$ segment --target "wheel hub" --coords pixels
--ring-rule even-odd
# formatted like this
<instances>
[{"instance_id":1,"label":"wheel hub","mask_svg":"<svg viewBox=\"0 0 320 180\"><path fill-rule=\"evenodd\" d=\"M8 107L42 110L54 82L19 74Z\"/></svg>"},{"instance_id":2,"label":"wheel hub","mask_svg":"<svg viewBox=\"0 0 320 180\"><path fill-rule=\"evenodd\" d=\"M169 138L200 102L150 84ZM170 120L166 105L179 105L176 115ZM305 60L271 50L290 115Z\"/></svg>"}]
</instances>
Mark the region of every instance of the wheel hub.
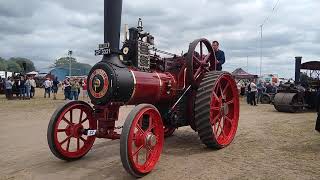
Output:
<instances>
[{"instance_id":1,"label":"wheel hub","mask_svg":"<svg viewBox=\"0 0 320 180\"><path fill-rule=\"evenodd\" d=\"M83 126L80 124L71 124L73 125L68 125L66 128L66 134L67 136L71 136L77 138L79 138L82 134L83 130Z\"/></svg>"},{"instance_id":2,"label":"wheel hub","mask_svg":"<svg viewBox=\"0 0 320 180\"><path fill-rule=\"evenodd\" d=\"M220 112L221 112L223 116L227 115L229 112L229 108L227 103L226 102L225 98L222 98L222 100Z\"/></svg>"},{"instance_id":3,"label":"wheel hub","mask_svg":"<svg viewBox=\"0 0 320 180\"><path fill-rule=\"evenodd\" d=\"M156 137L153 133L149 133L146 135L145 142L146 140L146 145L150 147L154 147L157 143L157 141Z\"/></svg>"}]
</instances>

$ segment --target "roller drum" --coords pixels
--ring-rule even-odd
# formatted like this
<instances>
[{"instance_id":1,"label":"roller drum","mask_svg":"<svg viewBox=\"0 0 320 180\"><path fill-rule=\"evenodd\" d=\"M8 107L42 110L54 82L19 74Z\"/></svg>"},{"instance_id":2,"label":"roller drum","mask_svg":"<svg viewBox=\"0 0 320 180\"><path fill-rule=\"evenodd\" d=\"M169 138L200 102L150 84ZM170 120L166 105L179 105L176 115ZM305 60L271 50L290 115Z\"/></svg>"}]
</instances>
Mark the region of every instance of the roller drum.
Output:
<instances>
[{"instance_id":1,"label":"roller drum","mask_svg":"<svg viewBox=\"0 0 320 180\"><path fill-rule=\"evenodd\" d=\"M282 112L289 112L293 113L299 111L303 109L303 100L298 93L277 93L274 98L274 106L277 111Z\"/></svg>"}]
</instances>

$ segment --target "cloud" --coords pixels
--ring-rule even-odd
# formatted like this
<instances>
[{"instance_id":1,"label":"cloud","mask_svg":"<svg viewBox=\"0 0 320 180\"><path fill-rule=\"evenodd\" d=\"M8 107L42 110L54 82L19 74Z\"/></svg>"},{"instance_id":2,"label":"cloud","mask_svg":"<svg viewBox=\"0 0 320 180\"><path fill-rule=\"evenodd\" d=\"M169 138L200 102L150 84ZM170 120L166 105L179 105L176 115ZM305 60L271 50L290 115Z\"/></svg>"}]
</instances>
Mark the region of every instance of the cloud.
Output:
<instances>
[{"instance_id":1,"label":"cloud","mask_svg":"<svg viewBox=\"0 0 320 180\"><path fill-rule=\"evenodd\" d=\"M157 1L137 0L133 1L123 0L122 25L136 26L139 16L143 19L144 29L154 35L157 48L179 54L188 50L189 43L198 38L205 37L209 40L218 40L227 57L227 63L223 66L225 70L231 71L238 67L248 68L249 72L259 74L260 68L260 25L266 17L270 17L263 27L262 50L262 73L275 73L285 77L292 77L294 73L294 56L304 56L303 60L318 60L319 56L320 36L320 27L316 25L320 20L317 11L320 7L320 2L309 0L281 0L272 14L272 9L276 1L264 0L253 1L249 0L226 0L222 1L202 0L197 1L185 0L178 0L174 1L168 0ZM0 0L0 56L8 58L14 56L21 56L31 58L35 62L37 69L44 69L53 63L55 59L66 55L68 50L72 49L76 58L81 62L85 62L93 65L102 57L95 57L93 53L98 43L103 43L103 0L86 1L82 0L57 0L53 1L45 0L30 0L26 1L14 0Z\"/></svg>"}]
</instances>

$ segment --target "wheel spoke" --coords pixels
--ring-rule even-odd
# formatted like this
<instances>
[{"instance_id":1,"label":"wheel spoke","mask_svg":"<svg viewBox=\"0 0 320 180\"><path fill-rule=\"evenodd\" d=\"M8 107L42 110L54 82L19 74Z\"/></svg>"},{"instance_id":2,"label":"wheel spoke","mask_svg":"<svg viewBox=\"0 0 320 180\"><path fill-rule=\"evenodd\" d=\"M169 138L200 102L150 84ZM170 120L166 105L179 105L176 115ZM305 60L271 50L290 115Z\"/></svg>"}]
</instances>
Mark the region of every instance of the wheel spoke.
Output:
<instances>
[{"instance_id":1,"label":"wheel spoke","mask_svg":"<svg viewBox=\"0 0 320 180\"><path fill-rule=\"evenodd\" d=\"M82 136L79 137L85 144L87 140L85 140Z\"/></svg>"},{"instance_id":2,"label":"wheel spoke","mask_svg":"<svg viewBox=\"0 0 320 180\"><path fill-rule=\"evenodd\" d=\"M216 123L214 125L214 131L216 135L218 132L220 120L216 121ZM218 119L220 119L219 117Z\"/></svg>"},{"instance_id":3,"label":"wheel spoke","mask_svg":"<svg viewBox=\"0 0 320 180\"><path fill-rule=\"evenodd\" d=\"M216 99L219 100L219 98L216 93L217 92L213 91L213 94Z\"/></svg>"},{"instance_id":4,"label":"wheel spoke","mask_svg":"<svg viewBox=\"0 0 320 180\"><path fill-rule=\"evenodd\" d=\"M221 124L221 122L223 118L221 118L217 127L217 133L219 128L219 126L221 131L220 134L221 136L221 132L224 138L226 137L225 133Z\"/></svg>"},{"instance_id":5,"label":"wheel spoke","mask_svg":"<svg viewBox=\"0 0 320 180\"><path fill-rule=\"evenodd\" d=\"M228 87L229 87L229 83L228 82L223 90L223 94L225 94Z\"/></svg>"},{"instance_id":6,"label":"wheel spoke","mask_svg":"<svg viewBox=\"0 0 320 180\"><path fill-rule=\"evenodd\" d=\"M82 124L86 121L88 120L87 116L86 118L80 121L80 124Z\"/></svg>"},{"instance_id":7,"label":"wheel spoke","mask_svg":"<svg viewBox=\"0 0 320 180\"><path fill-rule=\"evenodd\" d=\"M133 156L137 155L140 150L145 146L143 145L141 145L141 146L137 148L137 150L131 155Z\"/></svg>"},{"instance_id":8,"label":"wheel spoke","mask_svg":"<svg viewBox=\"0 0 320 180\"><path fill-rule=\"evenodd\" d=\"M229 105L234 103L234 99L230 99L232 100L226 102L225 104Z\"/></svg>"},{"instance_id":9,"label":"wheel spoke","mask_svg":"<svg viewBox=\"0 0 320 180\"><path fill-rule=\"evenodd\" d=\"M147 146L145 147L146 151L146 162L148 160L148 156L152 153L152 149L149 147Z\"/></svg>"},{"instance_id":10,"label":"wheel spoke","mask_svg":"<svg viewBox=\"0 0 320 180\"><path fill-rule=\"evenodd\" d=\"M58 129L57 132L66 132L66 129Z\"/></svg>"},{"instance_id":11,"label":"wheel spoke","mask_svg":"<svg viewBox=\"0 0 320 180\"><path fill-rule=\"evenodd\" d=\"M221 84L219 84L219 88L221 97L224 98L223 90L222 89Z\"/></svg>"},{"instance_id":12,"label":"wheel spoke","mask_svg":"<svg viewBox=\"0 0 320 180\"><path fill-rule=\"evenodd\" d=\"M62 117L63 122L64 121L69 125L73 124L64 117Z\"/></svg>"},{"instance_id":13,"label":"wheel spoke","mask_svg":"<svg viewBox=\"0 0 320 180\"><path fill-rule=\"evenodd\" d=\"M209 108L212 110L216 110L220 112L220 107L214 106L216 107L213 107Z\"/></svg>"},{"instance_id":14,"label":"wheel spoke","mask_svg":"<svg viewBox=\"0 0 320 180\"><path fill-rule=\"evenodd\" d=\"M152 120L151 116L149 116L149 125L147 130L146 131L146 132L150 132L154 127L155 129L155 125L153 123L153 118Z\"/></svg>"},{"instance_id":15,"label":"wheel spoke","mask_svg":"<svg viewBox=\"0 0 320 180\"><path fill-rule=\"evenodd\" d=\"M80 110L80 115L79 122L81 125L83 113L83 110Z\"/></svg>"},{"instance_id":16,"label":"wheel spoke","mask_svg":"<svg viewBox=\"0 0 320 180\"><path fill-rule=\"evenodd\" d=\"M231 119L227 116L225 116L225 118L227 121L228 122L231 124L231 127L233 123Z\"/></svg>"},{"instance_id":17,"label":"wheel spoke","mask_svg":"<svg viewBox=\"0 0 320 180\"><path fill-rule=\"evenodd\" d=\"M223 128L219 122L219 126L222 134L225 139L226 137L226 135Z\"/></svg>"},{"instance_id":18,"label":"wheel spoke","mask_svg":"<svg viewBox=\"0 0 320 180\"><path fill-rule=\"evenodd\" d=\"M80 148L80 138L77 138L77 150L81 149Z\"/></svg>"},{"instance_id":19,"label":"wheel spoke","mask_svg":"<svg viewBox=\"0 0 320 180\"><path fill-rule=\"evenodd\" d=\"M62 145L69 140L71 140L69 139L73 136L68 136L66 139L61 142L60 141L60 145Z\"/></svg>"},{"instance_id":20,"label":"wheel spoke","mask_svg":"<svg viewBox=\"0 0 320 180\"><path fill-rule=\"evenodd\" d=\"M193 55L193 61L197 63L199 65L201 65L201 63L200 59Z\"/></svg>"},{"instance_id":21,"label":"wheel spoke","mask_svg":"<svg viewBox=\"0 0 320 180\"><path fill-rule=\"evenodd\" d=\"M73 121L72 117L73 119L72 115L73 109L71 109L69 113L70 113L70 119L69 119L72 124L73 122Z\"/></svg>"},{"instance_id":22,"label":"wheel spoke","mask_svg":"<svg viewBox=\"0 0 320 180\"><path fill-rule=\"evenodd\" d=\"M195 79L197 79L201 72L201 65L197 70L195 74L194 75Z\"/></svg>"},{"instance_id":23,"label":"wheel spoke","mask_svg":"<svg viewBox=\"0 0 320 180\"><path fill-rule=\"evenodd\" d=\"M70 143L71 139L68 139L66 150L69 151Z\"/></svg>"},{"instance_id":24,"label":"wheel spoke","mask_svg":"<svg viewBox=\"0 0 320 180\"><path fill-rule=\"evenodd\" d=\"M209 63L209 68L210 66L210 60L209 62L211 55L211 53L209 53L209 54L205 56L204 61L205 63Z\"/></svg>"},{"instance_id":25,"label":"wheel spoke","mask_svg":"<svg viewBox=\"0 0 320 180\"><path fill-rule=\"evenodd\" d=\"M218 122L216 121L219 117L219 115L216 115L211 121L211 125L214 125L215 122Z\"/></svg>"},{"instance_id":26,"label":"wheel spoke","mask_svg":"<svg viewBox=\"0 0 320 180\"><path fill-rule=\"evenodd\" d=\"M143 134L145 133L143 129L141 128L139 124L137 124L136 127L138 130L139 131Z\"/></svg>"},{"instance_id":27,"label":"wheel spoke","mask_svg":"<svg viewBox=\"0 0 320 180\"><path fill-rule=\"evenodd\" d=\"M200 40L200 56L201 62L203 59L203 53L202 42Z\"/></svg>"}]
</instances>

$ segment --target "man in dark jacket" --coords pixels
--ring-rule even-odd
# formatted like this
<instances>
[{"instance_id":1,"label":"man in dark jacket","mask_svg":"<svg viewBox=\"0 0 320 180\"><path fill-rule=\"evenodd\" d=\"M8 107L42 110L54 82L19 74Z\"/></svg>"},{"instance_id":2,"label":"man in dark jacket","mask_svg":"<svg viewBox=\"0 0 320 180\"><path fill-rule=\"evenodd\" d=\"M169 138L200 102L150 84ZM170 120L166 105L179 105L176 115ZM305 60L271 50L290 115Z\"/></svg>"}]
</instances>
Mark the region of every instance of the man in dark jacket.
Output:
<instances>
[{"instance_id":1,"label":"man in dark jacket","mask_svg":"<svg viewBox=\"0 0 320 180\"><path fill-rule=\"evenodd\" d=\"M216 57L214 57L216 61L216 70L221 71L222 69L222 64L226 63L225 62L225 55L223 51L219 49L219 43L218 41L214 41L213 40L212 45L214 52L214 56Z\"/></svg>"}]
</instances>

